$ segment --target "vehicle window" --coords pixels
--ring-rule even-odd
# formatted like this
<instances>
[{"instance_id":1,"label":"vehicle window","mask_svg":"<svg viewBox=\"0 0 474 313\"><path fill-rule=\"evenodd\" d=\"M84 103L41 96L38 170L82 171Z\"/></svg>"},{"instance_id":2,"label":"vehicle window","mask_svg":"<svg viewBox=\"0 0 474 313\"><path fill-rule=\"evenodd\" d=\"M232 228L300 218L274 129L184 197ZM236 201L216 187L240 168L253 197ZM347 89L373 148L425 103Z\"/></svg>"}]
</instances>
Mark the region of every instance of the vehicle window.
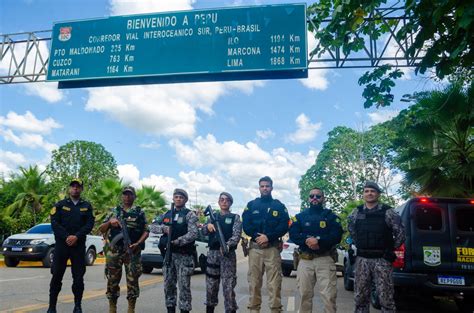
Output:
<instances>
[{"instance_id":1,"label":"vehicle window","mask_svg":"<svg viewBox=\"0 0 474 313\"><path fill-rule=\"evenodd\" d=\"M27 233L32 234L52 234L53 232L50 224L46 224L48 225L37 225L28 230Z\"/></svg>"},{"instance_id":2,"label":"vehicle window","mask_svg":"<svg viewBox=\"0 0 474 313\"><path fill-rule=\"evenodd\" d=\"M458 208L456 211L456 216L457 226L458 230L463 231L470 232L474 232L474 208L471 208L467 207L465 208Z\"/></svg>"},{"instance_id":3,"label":"vehicle window","mask_svg":"<svg viewBox=\"0 0 474 313\"><path fill-rule=\"evenodd\" d=\"M417 228L421 230L436 231L441 230L443 225L442 216L442 209L438 207L430 206L418 206L415 208L416 224Z\"/></svg>"}]
</instances>

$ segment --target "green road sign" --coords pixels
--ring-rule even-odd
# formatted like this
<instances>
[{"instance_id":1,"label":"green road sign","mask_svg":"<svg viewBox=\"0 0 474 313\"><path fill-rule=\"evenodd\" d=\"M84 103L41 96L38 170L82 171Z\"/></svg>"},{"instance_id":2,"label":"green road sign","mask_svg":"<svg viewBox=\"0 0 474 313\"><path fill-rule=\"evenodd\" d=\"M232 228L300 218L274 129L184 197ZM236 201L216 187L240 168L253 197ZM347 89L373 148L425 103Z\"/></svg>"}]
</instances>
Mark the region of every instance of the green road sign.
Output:
<instances>
[{"instance_id":1,"label":"green road sign","mask_svg":"<svg viewBox=\"0 0 474 313\"><path fill-rule=\"evenodd\" d=\"M53 29L47 80L61 82L60 87L75 87L176 82L307 77L306 4L286 4L171 12L110 17L106 18L55 23Z\"/></svg>"}]
</instances>

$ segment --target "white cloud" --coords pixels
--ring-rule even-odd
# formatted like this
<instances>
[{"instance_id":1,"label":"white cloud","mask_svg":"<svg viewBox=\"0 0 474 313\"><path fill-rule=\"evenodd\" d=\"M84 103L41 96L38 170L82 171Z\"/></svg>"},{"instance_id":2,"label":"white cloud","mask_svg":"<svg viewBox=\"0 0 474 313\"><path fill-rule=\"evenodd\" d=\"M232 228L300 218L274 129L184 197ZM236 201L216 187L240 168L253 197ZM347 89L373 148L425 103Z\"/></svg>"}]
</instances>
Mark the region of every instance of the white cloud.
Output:
<instances>
[{"instance_id":1,"label":"white cloud","mask_svg":"<svg viewBox=\"0 0 474 313\"><path fill-rule=\"evenodd\" d=\"M16 112L11 111L5 116L0 116L0 126L4 126L8 128L20 131L27 132L43 134L50 134L53 129L63 127L52 118L49 118L42 120L37 119L30 111L26 111L24 115L17 114Z\"/></svg>"},{"instance_id":2,"label":"white cloud","mask_svg":"<svg viewBox=\"0 0 474 313\"><path fill-rule=\"evenodd\" d=\"M41 134L22 133L18 136L10 129L4 129L0 128L0 136L3 136L4 140L8 142L11 142L20 147L25 147L33 149L40 148L44 149L45 151L50 152L58 148L58 146L45 140Z\"/></svg>"},{"instance_id":3,"label":"white cloud","mask_svg":"<svg viewBox=\"0 0 474 313\"><path fill-rule=\"evenodd\" d=\"M324 90L328 88L329 82L326 75L330 72L326 69L309 69L308 72L308 78L304 79L300 79L300 82L306 87L313 90ZM316 48L317 42L312 33L308 31L307 33L308 45L308 58L310 57L309 54ZM323 64L319 64L320 66Z\"/></svg>"},{"instance_id":4,"label":"white cloud","mask_svg":"<svg viewBox=\"0 0 474 313\"><path fill-rule=\"evenodd\" d=\"M148 177L146 177L140 180L142 186L150 186L155 187L155 190L158 190L164 192L165 197L169 203L172 199L172 193L174 189L181 186L175 178L159 175L158 175L153 174Z\"/></svg>"},{"instance_id":5,"label":"white cloud","mask_svg":"<svg viewBox=\"0 0 474 313\"><path fill-rule=\"evenodd\" d=\"M293 133L287 135L286 140L291 143L300 144L309 142L313 140L316 136L322 125L322 122L312 124L309 119L306 115L302 113L296 118L297 130Z\"/></svg>"},{"instance_id":6,"label":"white cloud","mask_svg":"<svg viewBox=\"0 0 474 313\"><path fill-rule=\"evenodd\" d=\"M124 184L128 184L133 186L136 188L140 188L141 186L139 179L140 177L140 173L138 169L135 165L131 164L126 164L122 165L117 165L117 169L119 173L119 176Z\"/></svg>"},{"instance_id":7,"label":"white cloud","mask_svg":"<svg viewBox=\"0 0 474 313\"><path fill-rule=\"evenodd\" d=\"M371 121L371 124L375 124L382 123L386 121L390 120L399 114L400 110L380 110L371 113L367 113Z\"/></svg>"},{"instance_id":8,"label":"white cloud","mask_svg":"<svg viewBox=\"0 0 474 313\"><path fill-rule=\"evenodd\" d=\"M7 151L0 149L0 172L6 179L12 172L17 172L19 166L27 164L27 160L22 154L9 151Z\"/></svg>"},{"instance_id":9,"label":"white cloud","mask_svg":"<svg viewBox=\"0 0 474 313\"><path fill-rule=\"evenodd\" d=\"M265 140L271 138L275 136L275 134L272 130L268 129L264 130L257 130L256 132L257 138Z\"/></svg>"},{"instance_id":10,"label":"white cloud","mask_svg":"<svg viewBox=\"0 0 474 313\"><path fill-rule=\"evenodd\" d=\"M64 97L64 92L58 89L58 83L48 82L39 82L35 83L29 83L24 85L27 91L27 94L31 95L35 95L40 97L50 103L55 103L61 101Z\"/></svg>"},{"instance_id":11,"label":"white cloud","mask_svg":"<svg viewBox=\"0 0 474 313\"><path fill-rule=\"evenodd\" d=\"M157 141L153 141L148 143L143 143L139 145L139 147L147 149L157 149L161 146L160 143L156 142Z\"/></svg>"},{"instance_id":12,"label":"white cloud","mask_svg":"<svg viewBox=\"0 0 474 313\"><path fill-rule=\"evenodd\" d=\"M270 175L274 181L274 196L286 203L289 208L296 212L300 202L298 183L300 178L315 161L317 152L311 149L305 154L297 152L290 152L281 147L268 152L262 149L256 144L252 142L241 144L234 141L228 141L219 143L213 135L209 134L205 137L198 136L191 145L187 145L178 140L170 140L170 145L175 148L178 161L184 165L204 169L210 169L209 175L216 180L211 182L205 179L201 180L217 191L219 184L234 195L236 206L242 206L250 199L258 196L258 179L263 176ZM218 196L213 193L207 195L211 200Z\"/></svg>"},{"instance_id":13,"label":"white cloud","mask_svg":"<svg viewBox=\"0 0 474 313\"><path fill-rule=\"evenodd\" d=\"M171 1L147 0L134 1L126 0L110 0L110 9L111 15L116 15L137 14L144 13L161 12L168 11L185 10L189 10L193 8L192 5L195 1L193 0L175 0Z\"/></svg>"}]
</instances>

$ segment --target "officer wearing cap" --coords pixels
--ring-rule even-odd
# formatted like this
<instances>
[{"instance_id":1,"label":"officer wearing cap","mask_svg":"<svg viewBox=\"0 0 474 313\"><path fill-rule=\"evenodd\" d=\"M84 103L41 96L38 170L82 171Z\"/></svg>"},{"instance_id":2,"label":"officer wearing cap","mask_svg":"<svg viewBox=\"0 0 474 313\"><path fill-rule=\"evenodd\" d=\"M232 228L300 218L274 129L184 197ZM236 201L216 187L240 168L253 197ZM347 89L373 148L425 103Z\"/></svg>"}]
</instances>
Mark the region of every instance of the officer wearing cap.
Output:
<instances>
[{"instance_id":1,"label":"officer wearing cap","mask_svg":"<svg viewBox=\"0 0 474 313\"><path fill-rule=\"evenodd\" d=\"M281 295L282 274L280 253L282 245L281 238L288 231L289 217L288 212L284 204L278 200L272 198L273 182L270 177L266 176L259 179L259 185L260 197L249 202L242 215L243 225L243 229L246 234L251 237L249 253L249 270L248 274L249 288L249 301L248 308L251 313L255 313L260 312L261 304L261 290L264 271L266 273L267 281L267 287L269 294L269 306L272 313L278 312L282 312Z\"/></svg>"},{"instance_id":2,"label":"officer wearing cap","mask_svg":"<svg viewBox=\"0 0 474 313\"><path fill-rule=\"evenodd\" d=\"M168 313L175 313L177 304L181 313L186 313L192 310L191 283L191 277L194 271L194 256L196 253L195 241L198 236L198 218L194 212L184 206L188 200L188 195L185 190L176 188L173 193L173 200L175 208L175 213L173 219L171 209L156 219L150 227L151 233L163 234L161 242L166 242L170 224L172 228L171 241L171 261L169 266L165 264L163 268L165 300ZM177 301L177 285L179 288L179 301Z\"/></svg>"},{"instance_id":3,"label":"officer wearing cap","mask_svg":"<svg viewBox=\"0 0 474 313\"><path fill-rule=\"evenodd\" d=\"M356 208L348 218L348 229L357 249L357 254L355 262L355 289L354 296L356 313L369 312L369 302L372 285L375 285L382 312L396 312L392 274L393 270L392 263L396 258L394 250L403 244L405 237L405 231L400 217L392 208L387 205L380 203L379 200L382 190L375 182L369 181L365 183L363 193L364 204Z\"/></svg>"},{"instance_id":4,"label":"officer wearing cap","mask_svg":"<svg viewBox=\"0 0 474 313\"><path fill-rule=\"evenodd\" d=\"M218 303L218 298L219 284L222 277L223 290L225 313L235 313L238 308L235 297L234 289L237 281L236 272L236 249L241 237L242 230L242 226L239 215L230 212L230 208L233 203L233 198L231 194L223 191L219 196L218 203L221 211L217 214L217 222L222 231L227 246L230 252L224 256L221 251L221 247L215 226L209 220L203 227L203 235L209 235L209 249L207 257L206 276L206 313L213 313Z\"/></svg>"},{"instance_id":5,"label":"officer wearing cap","mask_svg":"<svg viewBox=\"0 0 474 313\"><path fill-rule=\"evenodd\" d=\"M84 282L83 277L86 271L85 256L85 247L86 237L91 231L94 225L94 220L93 210L91 204L80 197L83 190L83 184L81 180L76 178L71 181L69 185L69 196L55 204L50 213L51 224L55 237L54 259L51 270L52 276L50 284L48 313L56 313L57 298L62 286L62 279L66 269L68 259L71 259L71 269L73 280L72 289L74 296L74 313L82 313L81 304L84 287Z\"/></svg>"},{"instance_id":6,"label":"officer wearing cap","mask_svg":"<svg viewBox=\"0 0 474 313\"><path fill-rule=\"evenodd\" d=\"M337 279L335 262L337 258L336 245L341 241L343 230L340 224L339 219L332 211L324 207L324 192L319 188L313 188L309 194L310 207L305 209L294 217L289 232L290 239L299 246L300 259L297 270L297 278L298 286L301 296L300 313L309 313L313 312L313 306L314 286L317 283L325 313L336 313Z\"/></svg>"},{"instance_id":7,"label":"officer wearing cap","mask_svg":"<svg viewBox=\"0 0 474 313\"><path fill-rule=\"evenodd\" d=\"M146 240L149 234L145 215L139 206L135 206L136 193L134 188L130 186L125 186L122 191L122 205L116 207L100 226L99 229L104 235L106 242L104 249L106 256L106 262L105 271L107 279L107 290L106 294L109 301L109 313L117 313L117 300L120 295L120 282L122 275L122 267L125 266L127 287L128 313L135 313L136 300L139 296L140 291L139 286L139 278L142 273L141 256L141 252L144 248ZM123 238L117 241L116 238L121 238L120 234L123 232L120 220L124 220L130 240L131 256L124 245Z\"/></svg>"}]
</instances>

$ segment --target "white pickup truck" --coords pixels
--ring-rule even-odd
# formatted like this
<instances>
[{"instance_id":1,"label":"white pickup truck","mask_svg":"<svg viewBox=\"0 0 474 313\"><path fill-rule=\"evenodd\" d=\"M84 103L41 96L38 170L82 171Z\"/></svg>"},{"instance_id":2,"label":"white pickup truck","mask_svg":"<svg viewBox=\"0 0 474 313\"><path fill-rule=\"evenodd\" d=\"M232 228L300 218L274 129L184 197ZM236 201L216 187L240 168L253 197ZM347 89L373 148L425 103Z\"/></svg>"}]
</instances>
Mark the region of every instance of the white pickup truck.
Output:
<instances>
[{"instance_id":1,"label":"white pickup truck","mask_svg":"<svg viewBox=\"0 0 474 313\"><path fill-rule=\"evenodd\" d=\"M4 255L4 262L7 267L16 267L20 261L42 261L44 267L50 267L52 263L54 254L55 240L53 232L50 223L45 223L43 224L39 224L29 229L26 233L16 234L9 237L3 242L0 253ZM100 236L87 235L86 244L86 252L85 257L86 265L93 265L98 253L102 253L103 249L103 238Z\"/></svg>"}]
</instances>

